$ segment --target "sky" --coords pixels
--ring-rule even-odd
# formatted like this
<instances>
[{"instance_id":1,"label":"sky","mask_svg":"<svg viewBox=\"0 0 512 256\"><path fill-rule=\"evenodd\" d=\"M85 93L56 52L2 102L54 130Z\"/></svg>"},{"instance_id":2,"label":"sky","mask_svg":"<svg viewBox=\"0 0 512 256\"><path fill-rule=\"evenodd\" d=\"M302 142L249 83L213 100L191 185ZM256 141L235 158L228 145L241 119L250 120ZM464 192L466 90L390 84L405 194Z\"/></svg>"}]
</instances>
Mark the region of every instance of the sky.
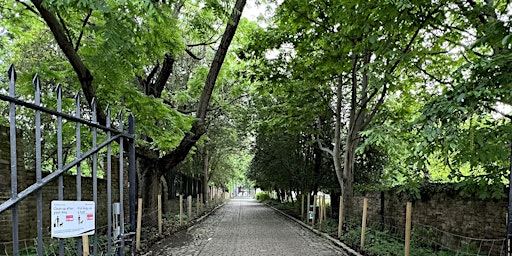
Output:
<instances>
[{"instance_id":1,"label":"sky","mask_svg":"<svg viewBox=\"0 0 512 256\"><path fill-rule=\"evenodd\" d=\"M261 21L257 21L259 16L263 16L268 17L270 14L265 9L269 6L264 4L257 5L254 0L251 1L248 1L242 13L242 17L244 17L251 21L259 22L258 23L260 26L265 27L265 22Z\"/></svg>"}]
</instances>

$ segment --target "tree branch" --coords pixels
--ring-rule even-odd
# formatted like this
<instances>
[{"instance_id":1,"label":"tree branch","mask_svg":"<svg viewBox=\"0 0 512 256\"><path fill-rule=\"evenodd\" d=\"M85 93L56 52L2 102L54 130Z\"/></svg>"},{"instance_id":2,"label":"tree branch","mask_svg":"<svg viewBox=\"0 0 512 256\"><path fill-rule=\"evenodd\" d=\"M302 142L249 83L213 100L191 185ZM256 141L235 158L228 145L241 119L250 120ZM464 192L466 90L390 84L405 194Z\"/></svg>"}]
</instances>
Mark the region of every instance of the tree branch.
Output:
<instances>
[{"instance_id":1,"label":"tree branch","mask_svg":"<svg viewBox=\"0 0 512 256\"><path fill-rule=\"evenodd\" d=\"M185 52L191 57L196 60L201 60L204 58L200 58L198 57L188 49L185 49Z\"/></svg>"},{"instance_id":2,"label":"tree branch","mask_svg":"<svg viewBox=\"0 0 512 256\"><path fill-rule=\"evenodd\" d=\"M485 108L489 110L499 114L511 120L512 120L512 115L508 114L505 113L495 108L490 106L487 104L483 104L484 108Z\"/></svg>"},{"instance_id":3,"label":"tree branch","mask_svg":"<svg viewBox=\"0 0 512 256\"><path fill-rule=\"evenodd\" d=\"M321 144L319 139L317 137L316 139L319 149L323 151L328 153L329 154L333 157L335 157L334 154L333 150L330 149L326 147L322 146L322 144Z\"/></svg>"},{"instance_id":4,"label":"tree branch","mask_svg":"<svg viewBox=\"0 0 512 256\"><path fill-rule=\"evenodd\" d=\"M60 13L57 12L57 15L61 24L61 25L63 28L66 34L68 42L69 41L72 45L73 40L72 39L71 34L69 30L66 25L65 21L64 20L61 16Z\"/></svg>"},{"instance_id":5,"label":"tree branch","mask_svg":"<svg viewBox=\"0 0 512 256\"><path fill-rule=\"evenodd\" d=\"M39 13L25 2L24 2L20 0L16 0L16 2L20 3L21 5L25 6L25 8L38 16L39 16Z\"/></svg>"},{"instance_id":6,"label":"tree branch","mask_svg":"<svg viewBox=\"0 0 512 256\"><path fill-rule=\"evenodd\" d=\"M161 170L166 171L174 167L179 163L184 160L190 150L202 136L206 132L205 127L206 116L209 103L219 72L227 53L230 44L234 36L240 20L242 12L245 6L247 0L237 0L233 9L231 16L231 21L227 24L218 50L217 51L211 64L199 102L198 109L196 113L196 119L193 123L190 132L187 133L180 143L177 148L170 153L161 158L160 161L162 167Z\"/></svg>"},{"instance_id":7,"label":"tree branch","mask_svg":"<svg viewBox=\"0 0 512 256\"><path fill-rule=\"evenodd\" d=\"M450 85L454 86L452 82L445 81L431 74L426 70L422 68L416 63L414 66L415 67L423 73L435 81L441 84Z\"/></svg>"},{"instance_id":8,"label":"tree branch","mask_svg":"<svg viewBox=\"0 0 512 256\"><path fill-rule=\"evenodd\" d=\"M79 52L78 51L80 44L84 31L85 26L86 26L88 21L92 14L92 9L90 9L89 13L87 15L82 24L81 30L79 36L75 45L75 51Z\"/></svg>"},{"instance_id":9,"label":"tree branch","mask_svg":"<svg viewBox=\"0 0 512 256\"><path fill-rule=\"evenodd\" d=\"M90 105L95 97L96 95L96 88L92 85L93 78L92 74L86 66L81 58L75 50L71 42L66 37L66 33L63 27L59 22L56 16L48 10L42 6L43 0L31 0L37 10L50 29L59 47L70 63L78 77L85 97ZM97 101L98 122L104 126L106 123L106 116L103 109Z\"/></svg>"},{"instance_id":10,"label":"tree branch","mask_svg":"<svg viewBox=\"0 0 512 256\"><path fill-rule=\"evenodd\" d=\"M213 40L215 41L207 42L192 44L188 44L185 46L190 47L205 46L211 45L216 43L217 41L218 40ZM210 39L214 37L212 35L212 37Z\"/></svg>"},{"instance_id":11,"label":"tree branch","mask_svg":"<svg viewBox=\"0 0 512 256\"><path fill-rule=\"evenodd\" d=\"M167 81L169 77L172 73L175 60L175 58L169 54L165 54L165 58L161 69L160 72L157 77L155 82L151 86L153 90L149 93L157 98L161 98L161 95Z\"/></svg>"},{"instance_id":12,"label":"tree branch","mask_svg":"<svg viewBox=\"0 0 512 256\"><path fill-rule=\"evenodd\" d=\"M434 8L431 12L429 12L425 18L421 23L416 29L411 38L404 48L402 50L402 54L407 54L418 36L421 29L425 27L430 18L445 4L443 3ZM384 83L384 86L382 90L379 98L376 103L373 107L367 119L361 124L362 130L369 124L376 114L378 110L383 103L387 93L388 87L387 83ZM401 61L402 60L398 59L393 64L387 72L387 74L392 74L396 69ZM378 90L375 90L369 98L373 98Z\"/></svg>"},{"instance_id":13,"label":"tree branch","mask_svg":"<svg viewBox=\"0 0 512 256\"><path fill-rule=\"evenodd\" d=\"M327 31L332 32L330 33L335 33L335 31L330 27L323 25L325 24L320 23L317 21L313 19L309 18L310 17L306 14L298 10L293 6L289 5L292 10L293 11L297 13L304 18L309 21L323 28Z\"/></svg>"},{"instance_id":14,"label":"tree branch","mask_svg":"<svg viewBox=\"0 0 512 256\"><path fill-rule=\"evenodd\" d=\"M145 83L148 84L149 84L158 70L160 65L158 62L157 63L150 72L145 80Z\"/></svg>"}]
</instances>

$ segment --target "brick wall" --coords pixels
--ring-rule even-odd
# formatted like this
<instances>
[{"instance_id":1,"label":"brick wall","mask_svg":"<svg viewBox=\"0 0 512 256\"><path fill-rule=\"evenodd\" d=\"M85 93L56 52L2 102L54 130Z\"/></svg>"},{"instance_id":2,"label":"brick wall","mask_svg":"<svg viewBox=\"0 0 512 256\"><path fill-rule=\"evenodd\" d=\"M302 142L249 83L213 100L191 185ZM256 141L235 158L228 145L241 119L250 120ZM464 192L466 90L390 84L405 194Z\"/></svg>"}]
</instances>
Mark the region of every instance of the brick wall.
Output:
<instances>
[{"instance_id":1,"label":"brick wall","mask_svg":"<svg viewBox=\"0 0 512 256\"><path fill-rule=\"evenodd\" d=\"M0 126L0 204L10 198L11 185L10 170L10 155L9 128ZM18 206L19 228L19 239L22 240L37 238L37 227L36 196L33 194L22 201ZM43 207L43 233L45 237L50 237L50 210L51 200L58 200L58 181L57 179L48 184L42 189ZM23 158L23 145L21 136L18 132L17 137L17 157L18 179L18 192L35 183L35 170L26 170ZM107 223L107 183L106 179L98 179L98 185L97 221L96 225L98 232L105 232ZM5 248L12 240L12 222L11 211L9 210L0 215L0 253L4 252ZM112 159L112 202L118 202L120 197L119 192L119 160L114 157ZM64 200L76 200L76 176L72 175L64 175L63 189L64 195ZM81 184L82 200L87 201L93 201L93 185L91 177L82 177ZM128 206L128 190L127 167L124 170L124 192L125 224L128 224L129 213ZM43 176L48 175L48 173L43 173Z\"/></svg>"},{"instance_id":2,"label":"brick wall","mask_svg":"<svg viewBox=\"0 0 512 256\"><path fill-rule=\"evenodd\" d=\"M508 204L508 199L496 200L481 200L474 198L461 197L456 191L450 190L445 190L412 202L412 214L413 228L415 223L431 226L453 234L474 238L497 239L504 238L506 230L506 215ZM396 191L391 191L382 192L370 192L365 194L368 199L368 221L384 221L397 227L401 227L405 226L405 213L407 198ZM359 217L362 212L363 196L358 195L353 201L355 212Z\"/></svg>"}]
</instances>

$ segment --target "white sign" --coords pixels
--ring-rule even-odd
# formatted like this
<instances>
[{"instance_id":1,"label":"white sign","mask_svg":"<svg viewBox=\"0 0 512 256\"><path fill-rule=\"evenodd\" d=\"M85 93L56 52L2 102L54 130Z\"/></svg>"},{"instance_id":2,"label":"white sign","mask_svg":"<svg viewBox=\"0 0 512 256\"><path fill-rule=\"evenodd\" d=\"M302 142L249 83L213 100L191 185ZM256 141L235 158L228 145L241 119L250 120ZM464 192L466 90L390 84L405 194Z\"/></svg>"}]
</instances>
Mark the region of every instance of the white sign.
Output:
<instances>
[{"instance_id":1,"label":"white sign","mask_svg":"<svg viewBox=\"0 0 512 256\"><path fill-rule=\"evenodd\" d=\"M57 238L62 238L79 237L85 235L93 235L95 232L95 205L94 201L51 201L51 236Z\"/></svg>"}]
</instances>

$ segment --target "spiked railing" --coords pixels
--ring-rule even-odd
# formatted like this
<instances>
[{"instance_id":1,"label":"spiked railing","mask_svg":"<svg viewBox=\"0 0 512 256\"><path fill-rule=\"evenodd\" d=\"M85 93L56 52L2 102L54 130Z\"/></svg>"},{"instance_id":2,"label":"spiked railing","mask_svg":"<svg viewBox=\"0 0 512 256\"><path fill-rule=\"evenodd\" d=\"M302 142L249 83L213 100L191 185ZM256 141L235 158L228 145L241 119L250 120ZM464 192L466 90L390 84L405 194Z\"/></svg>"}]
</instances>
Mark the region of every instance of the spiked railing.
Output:
<instances>
[{"instance_id":1,"label":"spiked railing","mask_svg":"<svg viewBox=\"0 0 512 256\"><path fill-rule=\"evenodd\" d=\"M56 87L57 101L56 110L49 109L41 105L41 84L38 75L34 77L33 82L35 90L34 104L17 98L15 93L16 77L16 72L12 64L8 71L8 77L9 95L0 94L0 101L9 102L10 146L11 193L9 200L0 204L0 213L10 209L12 217L12 227L13 255L19 255L18 204L32 194L35 194L37 211L37 255L43 255L43 226L42 215L43 209L42 188L53 180L58 180L58 200L64 200L63 183L63 175L71 169L76 167L76 201L82 201L82 172L81 163L87 159L92 159L93 200L97 206L98 200L98 186L97 182L98 176L98 152L106 147L107 167L106 171L107 181L107 209L108 213L107 250L107 256L112 250L112 173L111 144L115 142L119 143L119 192L121 208L120 226L124 227L123 199L124 145L124 140L128 141L128 177L130 185L129 191L130 213L130 230L135 231L136 188L135 171L135 122L132 113L128 118L128 132L124 131L122 112L117 117L118 129L111 127L110 106L106 108L107 117L106 126L100 125L97 120L96 100L93 100L91 106L92 120L87 120L82 117L81 104L81 98L78 92L75 97L75 112L73 116L62 112L62 89L60 85ZM35 111L35 160L36 182L18 193L16 142L16 107L24 107ZM43 178L42 174L41 143L42 139L41 134L41 116L42 112L56 117L57 127L57 169ZM63 119L75 123L76 153L74 160L64 164L63 155ZM86 152L82 151L81 130L82 126L89 127L92 139L92 145ZM93 255L98 255L98 237L95 233L93 244ZM105 132L107 136L103 142L98 143L98 130ZM59 242L59 255L64 255L64 244L61 238ZM78 248L82 246L79 237ZM121 228L121 236L125 230ZM79 256L82 252L77 248Z\"/></svg>"}]
</instances>

